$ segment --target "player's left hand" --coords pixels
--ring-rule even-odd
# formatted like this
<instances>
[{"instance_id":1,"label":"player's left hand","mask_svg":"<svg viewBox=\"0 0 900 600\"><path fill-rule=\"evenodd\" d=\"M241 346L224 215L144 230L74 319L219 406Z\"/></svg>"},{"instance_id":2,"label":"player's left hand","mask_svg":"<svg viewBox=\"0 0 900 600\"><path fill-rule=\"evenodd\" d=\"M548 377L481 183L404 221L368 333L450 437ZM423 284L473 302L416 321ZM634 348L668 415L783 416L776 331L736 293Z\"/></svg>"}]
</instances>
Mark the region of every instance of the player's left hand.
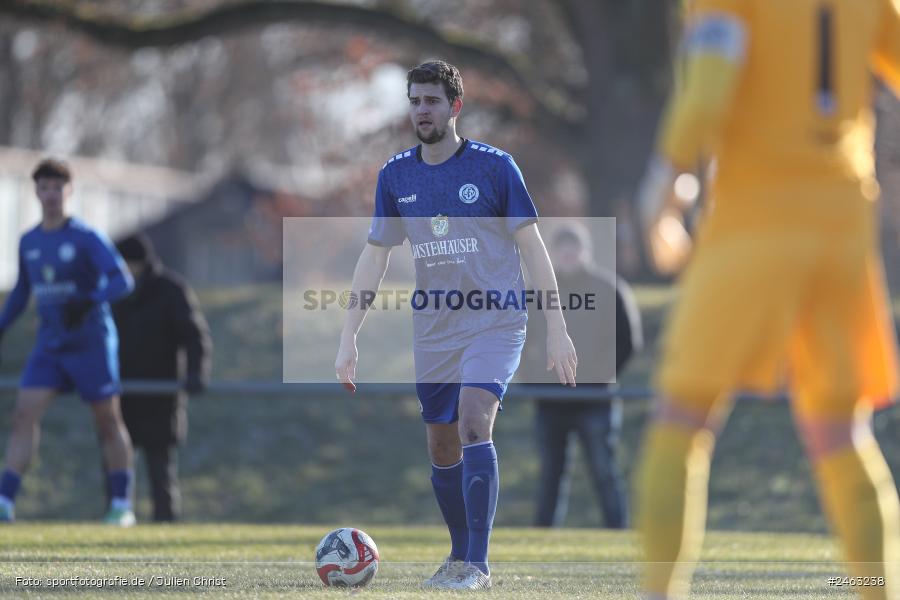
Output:
<instances>
[{"instance_id":1,"label":"player's left hand","mask_svg":"<svg viewBox=\"0 0 900 600\"><path fill-rule=\"evenodd\" d=\"M572 387L576 386L575 380L577 368L577 356L573 343L564 328L548 330L547 345L547 354L548 358L547 371L555 370L560 383Z\"/></svg>"},{"instance_id":2,"label":"player's left hand","mask_svg":"<svg viewBox=\"0 0 900 600\"><path fill-rule=\"evenodd\" d=\"M83 298L71 298L65 304L63 310L63 325L68 330L74 329L81 325L84 319L93 307L94 303L91 299L82 297Z\"/></svg>"},{"instance_id":3,"label":"player's left hand","mask_svg":"<svg viewBox=\"0 0 900 600\"><path fill-rule=\"evenodd\" d=\"M684 223L684 211L690 207L695 199L681 199L676 193L675 180L679 173L668 160L660 156L654 156L650 161L645 175L637 192L637 204L642 233L642 237L650 264L659 274L670 275L681 269L689 257L692 247L692 241Z\"/></svg>"}]
</instances>

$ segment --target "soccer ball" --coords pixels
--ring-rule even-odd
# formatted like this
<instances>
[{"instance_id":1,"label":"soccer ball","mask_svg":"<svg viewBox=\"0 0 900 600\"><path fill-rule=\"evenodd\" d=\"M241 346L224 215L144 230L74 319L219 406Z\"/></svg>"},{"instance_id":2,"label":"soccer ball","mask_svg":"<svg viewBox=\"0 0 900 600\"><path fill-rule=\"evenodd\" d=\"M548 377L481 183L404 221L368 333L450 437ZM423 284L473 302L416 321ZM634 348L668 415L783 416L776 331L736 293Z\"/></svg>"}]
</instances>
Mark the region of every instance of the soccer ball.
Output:
<instances>
[{"instance_id":1,"label":"soccer ball","mask_svg":"<svg viewBox=\"0 0 900 600\"><path fill-rule=\"evenodd\" d=\"M361 588L368 584L377 572L379 560L378 550L372 538L362 531L354 528L339 528L325 535L316 548L316 569L320 578L326 586Z\"/></svg>"}]
</instances>

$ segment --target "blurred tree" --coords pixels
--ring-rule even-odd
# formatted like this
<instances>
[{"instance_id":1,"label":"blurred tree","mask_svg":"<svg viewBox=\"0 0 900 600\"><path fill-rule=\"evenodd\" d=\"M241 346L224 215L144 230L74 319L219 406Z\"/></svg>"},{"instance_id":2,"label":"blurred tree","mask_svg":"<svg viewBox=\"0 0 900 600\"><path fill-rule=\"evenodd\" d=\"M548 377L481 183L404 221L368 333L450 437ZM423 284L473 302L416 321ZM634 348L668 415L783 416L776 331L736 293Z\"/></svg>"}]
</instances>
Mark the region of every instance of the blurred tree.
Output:
<instances>
[{"instance_id":1,"label":"blurred tree","mask_svg":"<svg viewBox=\"0 0 900 600\"><path fill-rule=\"evenodd\" d=\"M14 0L0 3L0 13L46 26L59 26L79 32L103 45L136 52L131 58L150 70L160 55L147 52L147 48L177 48L161 69L171 77L171 116L167 127L178 140L169 156L177 165L195 169L216 143L237 149L249 138L243 126L279 128L279 112L254 115L268 106L289 106L273 97L284 92L270 82L280 74L310 64L341 69L341 59L348 56L375 68L367 53L376 49L361 36L339 54L320 53L335 42L313 32L295 44L291 60L279 61L258 42L258 26L291 24L356 30L383 41L380 59L413 62L422 56L443 56L467 69L467 94L492 106L497 124L527 129L533 139L542 138L580 174L587 187L591 215L615 215L616 204L629 197L650 146L657 113L667 85L671 22L674 2L650 0L497 0L493 2L418 0L387 0L353 3L313 2L298 0L243 0L239 2L166 0L144 1L80 0ZM7 64L4 38L0 34L0 68ZM194 53L194 59L178 63L177 55ZM251 88L253 95L232 93ZM198 131L195 137L184 136L184 131ZM0 108L8 100L0 91ZM481 75L474 81L469 72L476 71ZM223 123L223 117L244 117ZM0 143L5 130L0 118Z\"/></svg>"}]
</instances>

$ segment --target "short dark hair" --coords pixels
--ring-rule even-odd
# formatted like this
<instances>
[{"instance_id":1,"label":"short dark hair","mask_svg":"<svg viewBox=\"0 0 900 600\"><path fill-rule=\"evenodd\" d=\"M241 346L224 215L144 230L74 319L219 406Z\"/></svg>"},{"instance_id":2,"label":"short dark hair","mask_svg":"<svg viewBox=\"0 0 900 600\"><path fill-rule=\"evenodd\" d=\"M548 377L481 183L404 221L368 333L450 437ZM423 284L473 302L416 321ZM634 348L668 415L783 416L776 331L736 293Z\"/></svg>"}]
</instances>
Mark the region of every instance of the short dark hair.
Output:
<instances>
[{"instance_id":1,"label":"short dark hair","mask_svg":"<svg viewBox=\"0 0 900 600\"><path fill-rule=\"evenodd\" d=\"M451 104L458 98L462 98L464 93L462 79L459 70L454 66L442 60L433 60L421 64L408 71L407 78L407 89L408 93L412 83L441 83L448 99Z\"/></svg>"},{"instance_id":2,"label":"short dark hair","mask_svg":"<svg viewBox=\"0 0 900 600\"><path fill-rule=\"evenodd\" d=\"M68 184L72 178L69 166L64 161L48 158L43 160L37 165L32 173L32 179L36 182L42 178L53 178L62 179Z\"/></svg>"},{"instance_id":3,"label":"short dark hair","mask_svg":"<svg viewBox=\"0 0 900 600\"><path fill-rule=\"evenodd\" d=\"M156 253L152 242L148 236L142 232L138 232L116 243L116 248L119 253L126 262L152 262L156 260Z\"/></svg>"}]
</instances>

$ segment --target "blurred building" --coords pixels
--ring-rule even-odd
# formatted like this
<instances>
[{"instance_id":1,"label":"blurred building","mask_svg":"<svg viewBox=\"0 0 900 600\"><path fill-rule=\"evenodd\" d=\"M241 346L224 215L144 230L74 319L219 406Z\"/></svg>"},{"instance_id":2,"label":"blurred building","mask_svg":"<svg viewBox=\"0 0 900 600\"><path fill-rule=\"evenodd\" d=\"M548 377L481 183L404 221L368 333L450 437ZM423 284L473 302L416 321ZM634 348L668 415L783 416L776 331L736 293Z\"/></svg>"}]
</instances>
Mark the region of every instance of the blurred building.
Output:
<instances>
[{"instance_id":1,"label":"blurred building","mask_svg":"<svg viewBox=\"0 0 900 600\"><path fill-rule=\"evenodd\" d=\"M296 195L271 189L254 182L254 178L241 171L235 171L220 179L193 201L177 208L143 229L153 242L163 263L186 277L194 287L216 287L268 281L280 281L282 273L282 216L306 216L310 204Z\"/></svg>"},{"instance_id":2,"label":"blurred building","mask_svg":"<svg viewBox=\"0 0 900 600\"><path fill-rule=\"evenodd\" d=\"M74 190L70 206L72 212L106 233L113 239L139 229L192 202L196 197L200 184L196 175L171 169L106 160L63 156L72 167ZM36 164L47 155L42 153L0 146L0 205L3 217L0 221L0 289L9 289L14 285L18 269L18 239L22 233L36 224L40 218L40 210L30 175Z\"/></svg>"},{"instance_id":3,"label":"blurred building","mask_svg":"<svg viewBox=\"0 0 900 600\"><path fill-rule=\"evenodd\" d=\"M308 216L315 210L318 216L347 213L338 192L323 192L323 187L309 184L314 179L305 172L252 165L230 167L224 174L202 176L165 168L77 157L62 157L72 165L74 192L70 202L70 211L116 240L140 230L147 231L165 265L184 275L197 288L280 280L282 269L282 218L286 216ZM17 249L20 235L39 221L40 211L30 174L44 154L13 148L0 147L0 204L4 213L0 223L0 291L14 286L18 268ZM295 177L306 180L306 190L325 196L314 203L294 191L300 188Z\"/></svg>"}]
</instances>

